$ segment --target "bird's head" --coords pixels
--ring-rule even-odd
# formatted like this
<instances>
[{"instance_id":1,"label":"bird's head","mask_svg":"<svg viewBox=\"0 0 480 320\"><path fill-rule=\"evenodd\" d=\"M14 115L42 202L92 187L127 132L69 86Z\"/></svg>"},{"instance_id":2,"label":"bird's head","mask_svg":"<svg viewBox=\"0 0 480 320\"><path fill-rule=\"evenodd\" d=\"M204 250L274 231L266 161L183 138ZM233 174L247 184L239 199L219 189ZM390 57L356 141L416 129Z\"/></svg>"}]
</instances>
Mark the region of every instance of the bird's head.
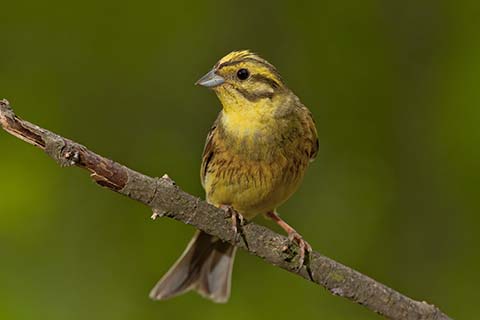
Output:
<instances>
[{"instance_id":1,"label":"bird's head","mask_svg":"<svg viewBox=\"0 0 480 320\"><path fill-rule=\"evenodd\" d=\"M275 67L267 61L261 58L257 55L247 50L231 52L216 63L212 70L196 82L196 84L213 89L221 101L225 111L243 109L251 105L262 105L267 101L272 101L276 96L285 92L288 90Z\"/></svg>"}]
</instances>

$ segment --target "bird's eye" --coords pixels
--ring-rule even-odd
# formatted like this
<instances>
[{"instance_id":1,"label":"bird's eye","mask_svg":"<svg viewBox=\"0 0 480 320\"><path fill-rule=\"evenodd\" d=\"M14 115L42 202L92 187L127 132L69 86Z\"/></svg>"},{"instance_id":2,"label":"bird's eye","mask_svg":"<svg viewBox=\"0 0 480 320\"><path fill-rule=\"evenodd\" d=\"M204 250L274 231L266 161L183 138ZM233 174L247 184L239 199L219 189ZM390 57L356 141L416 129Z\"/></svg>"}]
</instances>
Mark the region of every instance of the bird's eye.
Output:
<instances>
[{"instance_id":1,"label":"bird's eye","mask_svg":"<svg viewBox=\"0 0 480 320\"><path fill-rule=\"evenodd\" d=\"M249 76L250 74L248 70L243 68L237 71L237 75L238 79L242 80L246 80Z\"/></svg>"}]
</instances>

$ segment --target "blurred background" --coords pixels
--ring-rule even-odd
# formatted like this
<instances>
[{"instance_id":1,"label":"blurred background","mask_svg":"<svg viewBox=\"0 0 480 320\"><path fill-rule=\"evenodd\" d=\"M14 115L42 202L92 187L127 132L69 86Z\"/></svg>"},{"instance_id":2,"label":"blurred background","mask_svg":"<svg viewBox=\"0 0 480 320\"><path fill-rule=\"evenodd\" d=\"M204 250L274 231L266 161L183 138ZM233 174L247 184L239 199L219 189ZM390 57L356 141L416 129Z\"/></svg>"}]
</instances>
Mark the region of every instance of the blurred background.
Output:
<instances>
[{"instance_id":1,"label":"blurred background","mask_svg":"<svg viewBox=\"0 0 480 320\"><path fill-rule=\"evenodd\" d=\"M8 98L19 116L87 145L91 149L149 175L160 176L167 172L185 191L203 197L199 176L200 159L206 134L221 107L213 93L193 85L220 57L235 49L251 48L276 65L289 85L315 115L320 138L320 152L298 193L278 211L319 251L412 297L434 303L455 319L470 319L477 313L480 260L479 248L480 116L480 42L478 24L480 5L475 1L288 1L257 2L251 1L138 1L121 4L116 1L16 1L3 2L0 17L0 98ZM146 207L95 185L86 173L76 168L61 169L40 151L0 131L0 319L159 319L173 316L186 319L380 319L373 313L344 299L331 296L325 290L240 251L236 259L231 300L227 305L215 305L191 293L166 302L152 302L147 296L150 289L177 258L195 231L190 227L164 218L153 222Z\"/></svg>"}]
</instances>

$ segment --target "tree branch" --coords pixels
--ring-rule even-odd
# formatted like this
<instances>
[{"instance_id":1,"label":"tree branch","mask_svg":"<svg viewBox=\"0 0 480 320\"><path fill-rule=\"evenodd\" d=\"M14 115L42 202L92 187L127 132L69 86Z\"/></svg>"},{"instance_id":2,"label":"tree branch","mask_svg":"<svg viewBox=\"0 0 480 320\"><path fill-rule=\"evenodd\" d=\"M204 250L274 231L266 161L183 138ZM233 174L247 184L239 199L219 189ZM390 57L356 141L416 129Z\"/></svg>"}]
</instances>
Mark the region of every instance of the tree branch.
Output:
<instances>
[{"instance_id":1,"label":"tree branch","mask_svg":"<svg viewBox=\"0 0 480 320\"><path fill-rule=\"evenodd\" d=\"M77 143L21 119L15 115L7 100L0 100L0 123L5 131L29 143L42 149L61 166L77 166L89 171L94 181L100 185L138 201L150 207L155 214L151 217L165 216L193 226L247 251L273 265L289 271L324 287L333 294L343 297L360 304L377 313L391 319L399 319L445 320L450 318L433 305L413 300L374 280L317 252L312 253L310 261L311 274L304 268L298 270L296 248L290 244L287 238L255 223L249 223L243 227L244 237L236 242L231 226L230 217L223 211L183 191L166 175L161 178L155 178L144 175L97 154Z\"/></svg>"}]
</instances>

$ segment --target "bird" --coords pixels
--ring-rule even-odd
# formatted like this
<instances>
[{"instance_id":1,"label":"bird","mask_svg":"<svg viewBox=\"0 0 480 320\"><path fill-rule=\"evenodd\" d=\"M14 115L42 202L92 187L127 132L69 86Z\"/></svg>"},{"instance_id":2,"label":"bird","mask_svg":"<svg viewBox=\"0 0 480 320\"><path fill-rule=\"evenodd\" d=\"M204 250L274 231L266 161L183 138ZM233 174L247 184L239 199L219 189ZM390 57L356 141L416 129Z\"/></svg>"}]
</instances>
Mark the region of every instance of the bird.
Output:
<instances>
[{"instance_id":1,"label":"bird","mask_svg":"<svg viewBox=\"0 0 480 320\"><path fill-rule=\"evenodd\" d=\"M303 265L306 257L311 251L311 247L298 232L284 221L276 211L298 188L311 161L316 157L319 147L316 125L311 113L288 87L275 67L257 54L249 50L232 51L219 60L209 72L198 80L196 84L213 90L221 102L222 108L208 134L204 148L200 173L202 185L208 202L230 213L232 217L232 227L236 233L244 222L261 214L271 219L287 232L289 240L296 243L300 249L299 265ZM197 291L202 296L218 303L226 303L230 296L232 271L236 247L198 229L181 256L150 292L150 298L157 300L166 300L191 290Z\"/></svg>"}]
</instances>

